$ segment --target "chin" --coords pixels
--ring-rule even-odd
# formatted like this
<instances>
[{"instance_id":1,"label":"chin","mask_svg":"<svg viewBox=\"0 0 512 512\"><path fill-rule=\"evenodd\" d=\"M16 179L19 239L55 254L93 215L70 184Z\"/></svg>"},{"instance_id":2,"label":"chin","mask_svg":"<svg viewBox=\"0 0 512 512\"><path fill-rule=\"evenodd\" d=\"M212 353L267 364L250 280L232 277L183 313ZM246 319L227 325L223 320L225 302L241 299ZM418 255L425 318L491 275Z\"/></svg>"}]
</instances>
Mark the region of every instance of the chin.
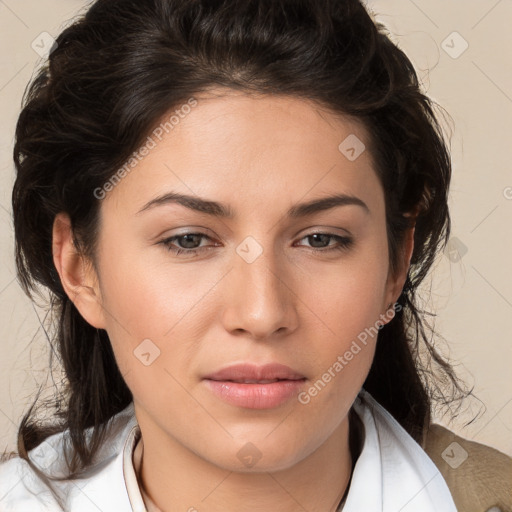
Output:
<instances>
[{"instance_id":1,"label":"chin","mask_svg":"<svg viewBox=\"0 0 512 512\"><path fill-rule=\"evenodd\" d=\"M282 471L292 467L308 455L302 443L290 438L286 440L280 439L276 439L271 442L262 435L260 440L252 442L248 440L232 442L237 447L231 446L227 446L220 453L210 454L209 461L223 469L239 473L262 473Z\"/></svg>"}]
</instances>

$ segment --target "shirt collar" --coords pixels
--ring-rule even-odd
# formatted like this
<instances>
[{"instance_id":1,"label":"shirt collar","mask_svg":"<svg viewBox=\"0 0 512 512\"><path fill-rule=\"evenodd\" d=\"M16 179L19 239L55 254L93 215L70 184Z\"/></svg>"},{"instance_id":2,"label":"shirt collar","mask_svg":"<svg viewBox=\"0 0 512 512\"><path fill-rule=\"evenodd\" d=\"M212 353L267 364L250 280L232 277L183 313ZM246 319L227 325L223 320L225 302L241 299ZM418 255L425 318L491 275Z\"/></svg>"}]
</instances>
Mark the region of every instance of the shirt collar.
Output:
<instances>
[{"instance_id":1,"label":"shirt collar","mask_svg":"<svg viewBox=\"0 0 512 512\"><path fill-rule=\"evenodd\" d=\"M141 489L134 468L134 452L141 435L140 429L138 425L134 425L128 435L125 442L123 452L123 473L128 496L133 512L151 512L146 509L144 501L141 494ZM149 500L146 496L146 502Z\"/></svg>"},{"instance_id":2,"label":"shirt collar","mask_svg":"<svg viewBox=\"0 0 512 512\"><path fill-rule=\"evenodd\" d=\"M382 510L382 512L397 512L457 512L452 496L444 479L435 465L418 443L410 436L388 411L381 406L368 392L362 389L353 406L363 423L365 431L363 448L354 469L351 486L342 512L357 512L361 510Z\"/></svg>"}]
</instances>

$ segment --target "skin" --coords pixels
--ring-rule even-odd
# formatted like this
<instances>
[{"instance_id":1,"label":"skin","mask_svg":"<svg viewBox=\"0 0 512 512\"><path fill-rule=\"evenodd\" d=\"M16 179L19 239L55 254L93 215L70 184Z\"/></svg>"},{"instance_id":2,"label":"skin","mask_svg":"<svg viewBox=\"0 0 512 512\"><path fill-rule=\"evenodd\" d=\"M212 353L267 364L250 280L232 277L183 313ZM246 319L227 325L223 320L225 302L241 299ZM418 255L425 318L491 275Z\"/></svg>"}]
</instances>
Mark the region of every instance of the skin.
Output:
<instances>
[{"instance_id":1,"label":"skin","mask_svg":"<svg viewBox=\"0 0 512 512\"><path fill-rule=\"evenodd\" d=\"M408 231L397 274L390 273L383 190L374 169L365 126L354 120L334 115L303 99L278 96L251 96L235 91L215 91L222 94L197 96L198 104L101 202L101 227L95 267L73 248L69 219L62 213L55 218L53 238L54 260L67 293L90 325L107 330L119 366L133 397L144 446L142 477L144 488L162 511L295 510L321 511L334 510L350 478L351 460L348 444L348 412L367 375L375 352L376 338L369 338L362 350L306 405L294 398L273 409L249 409L227 404L212 393L201 378L230 364L279 362L306 376L303 390L308 390L366 328L374 325L401 293L411 256L413 229ZM228 204L236 216L222 220L171 202L137 213L147 202L170 190ZM293 205L336 193L345 193L362 199L369 210L356 205L339 206L301 218L288 218L285 213ZM209 249L195 256L174 255L160 241L178 234L199 232L207 235L194 243ZM368 148L354 161L348 160L337 147L349 134L355 134ZM146 367L133 353L145 338L159 348L160 356ZM235 250L250 235L264 252L249 264ZM318 232L351 237L354 243L345 250L325 252L339 243L335 237L318 240L307 236ZM247 467L236 453L250 441L261 457L253 467ZM183 239L174 240L173 247L188 247Z\"/></svg>"}]
</instances>

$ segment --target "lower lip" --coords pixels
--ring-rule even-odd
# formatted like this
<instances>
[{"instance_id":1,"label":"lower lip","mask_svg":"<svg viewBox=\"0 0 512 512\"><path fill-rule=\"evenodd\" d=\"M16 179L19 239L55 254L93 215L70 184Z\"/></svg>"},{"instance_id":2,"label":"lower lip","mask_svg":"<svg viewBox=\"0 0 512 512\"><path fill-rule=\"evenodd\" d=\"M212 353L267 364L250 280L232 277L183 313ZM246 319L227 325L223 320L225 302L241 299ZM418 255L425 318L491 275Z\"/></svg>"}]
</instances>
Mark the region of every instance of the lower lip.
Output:
<instances>
[{"instance_id":1,"label":"lower lip","mask_svg":"<svg viewBox=\"0 0 512 512\"><path fill-rule=\"evenodd\" d=\"M229 404L250 409L268 409L277 407L283 404L293 397L297 395L304 383L305 379L295 380L281 380L273 383L261 384L248 384L229 381L218 381L207 379L204 380L214 394Z\"/></svg>"}]
</instances>

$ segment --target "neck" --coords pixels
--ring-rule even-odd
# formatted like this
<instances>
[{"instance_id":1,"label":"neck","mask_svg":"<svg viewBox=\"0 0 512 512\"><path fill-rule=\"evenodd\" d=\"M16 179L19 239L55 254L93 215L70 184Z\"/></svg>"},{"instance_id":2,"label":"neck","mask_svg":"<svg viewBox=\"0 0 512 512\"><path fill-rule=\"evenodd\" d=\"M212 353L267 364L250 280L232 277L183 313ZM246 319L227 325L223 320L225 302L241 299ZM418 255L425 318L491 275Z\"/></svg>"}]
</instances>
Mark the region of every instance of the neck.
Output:
<instances>
[{"instance_id":1,"label":"neck","mask_svg":"<svg viewBox=\"0 0 512 512\"><path fill-rule=\"evenodd\" d=\"M152 512L151 502L164 512L182 511L197 512L206 509L210 512L222 512L229 510L246 509L249 502L253 512L273 510L288 512L303 510L314 512L335 512L349 485L354 458L349 445L349 421L348 416L324 443L314 452L290 468L273 472L248 473L230 471L219 467L199 457L161 431L140 430L147 433L145 439L140 439L134 454L134 465L142 492L149 498L148 511ZM354 449L354 437L351 429L351 441Z\"/></svg>"}]
</instances>

